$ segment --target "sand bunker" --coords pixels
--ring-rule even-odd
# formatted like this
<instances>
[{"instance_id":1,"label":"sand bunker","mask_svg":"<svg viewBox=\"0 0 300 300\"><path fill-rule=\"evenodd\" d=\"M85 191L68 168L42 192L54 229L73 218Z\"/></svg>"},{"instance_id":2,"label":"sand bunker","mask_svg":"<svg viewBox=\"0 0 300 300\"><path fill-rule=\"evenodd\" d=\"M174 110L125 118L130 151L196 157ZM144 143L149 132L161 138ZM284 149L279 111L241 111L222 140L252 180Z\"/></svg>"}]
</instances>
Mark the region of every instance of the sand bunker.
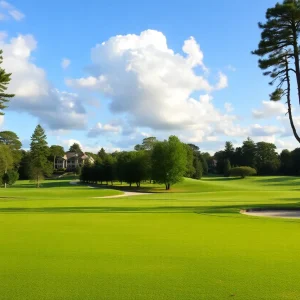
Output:
<instances>
[{"instance_id":1,"label":"sand bunker","mask_svg":"<svg viewBox=\"0 0 300 300\"><path fill-rule=\"evenodd\" d=\"M257 210L253 209L251 210L244 210L240 212L243 214L244 214L252 216L265 217L284 218L291 218L295 219L300 218L300 210L287 210L289 209L283 210L275 210L270 209L266 210Z\"/></svg>"}]
</instances>

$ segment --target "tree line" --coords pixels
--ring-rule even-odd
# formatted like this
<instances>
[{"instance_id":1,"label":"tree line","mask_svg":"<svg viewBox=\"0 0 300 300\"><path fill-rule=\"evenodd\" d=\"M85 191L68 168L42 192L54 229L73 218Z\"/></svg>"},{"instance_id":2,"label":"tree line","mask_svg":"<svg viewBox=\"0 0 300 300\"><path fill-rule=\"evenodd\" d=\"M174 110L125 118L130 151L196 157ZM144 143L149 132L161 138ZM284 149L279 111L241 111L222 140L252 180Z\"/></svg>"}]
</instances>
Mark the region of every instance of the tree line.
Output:
<instances>
[{"instance_id":1,"label":"tree line","mask_svg":"<svg viewBox=\"0 0 300 300\"><path fill-rule=\"evenodd\" d=\"M124 182L130 185L135 184L138 188L144 181L160 183L165 185L166 190L170 189L172 185L180 181L185 177L200 179L204 175L208 174L208 165L204 155L200 151L196 145L183 143L175 136L170 136L167 140L159 141L154 137L145 138L141 144L134 147L135 151L128 151L116 152L109 154L102 148L97 155L93 155L95 163L92 165L89 163L84 164L80 177L81 181L89 183L114 183L114 181Z\"/></svg>"},{"instance_id":2,"label":"tree line","mask_svg":"<svg viewBox=\"0 0 300 300\"><path fill-rule=\"evenodd\" d=\"M223 150L216 152L213 156L216 162L215 171L218 174L222 174L226 176L230 175L230 169L234 167L243 166L251 167L257 171L257 175L287 175L296 176L300 175L300 148L297 148L291 151L287 149L282 150L281 153L277 153L276 149L276 145L272 143L262 142L255 143L252 139L249 138L243 142L241 146L235 148L231 142L226 142Z\"/></svg>"}]
</instances>

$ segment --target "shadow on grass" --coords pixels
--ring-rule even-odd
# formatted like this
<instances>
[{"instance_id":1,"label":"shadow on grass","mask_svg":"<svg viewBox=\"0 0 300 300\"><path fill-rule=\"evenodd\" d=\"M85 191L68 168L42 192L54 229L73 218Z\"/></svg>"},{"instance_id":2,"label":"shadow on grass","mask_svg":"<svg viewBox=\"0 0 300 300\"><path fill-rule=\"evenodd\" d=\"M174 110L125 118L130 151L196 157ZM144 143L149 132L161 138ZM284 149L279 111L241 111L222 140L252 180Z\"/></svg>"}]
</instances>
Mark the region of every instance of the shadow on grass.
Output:
<instances>
[{"instance_id":1,"label":"shadow on grass","mask_svg":"<svg viewBox=\"0 0 300 300\"><path fill-rule=\"evenodd\" d=\"M289 177L281 176L283 177L266 178L262 177L258 177L256 180L257 183L264 183L264 185L276 185L281 184L285 186L300 186L300 181L295 181L300 178L296 177Z\"/></svg>"},{"instance_id":2,"label":"shadow on grass","mask_svg":"<svg viewBox=\"0 0 300 300\"><path fill-rule=\"evenodd\" d=\"M268 204L246 205L238 205L216 206L206 207L208 206L179 206L141 207L96 207L92 206L80 207L52 207L30 208L21 207L15 208L0 208L0 213L47 213L51 214L70 213L169 213L193 213L203 215L221 215L219 216L226 214L240 216L239 214L240 210L248 210L252 209L259 210L265 210L269 209L276 210L276 209L280 210L284 209L295 210L300 210L300 203L282 204Z\"/></svg>"},{"instance_id":3,"label":"shadow on grass","mask_svg":"<svg viewBox=\"0 0 300 300\"><path fill-rule=\"evenodd\" d=\"M220 181L230 181L243 180L242 178L238 177L211 177L213 178L206 177L210 180L206 180L209 182ZM205 177L204 179L206 179Z\"/></svg>"}]
</instances>

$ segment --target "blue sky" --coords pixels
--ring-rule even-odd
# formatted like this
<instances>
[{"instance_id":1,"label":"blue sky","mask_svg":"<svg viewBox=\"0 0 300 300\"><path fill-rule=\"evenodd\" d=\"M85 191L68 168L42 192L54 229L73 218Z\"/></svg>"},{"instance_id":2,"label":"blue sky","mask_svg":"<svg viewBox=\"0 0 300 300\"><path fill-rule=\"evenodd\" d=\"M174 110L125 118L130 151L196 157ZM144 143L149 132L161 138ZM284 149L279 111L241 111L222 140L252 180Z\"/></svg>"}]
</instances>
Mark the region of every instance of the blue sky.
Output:
<instances>
[{"instance_id":1,"label":"blue sky","mask_svg":"<svg viewBox=\"0 0 300 300\"><path fill-rule=\"evenodd\" d=\"M267 100L271 90L257 65L257 58L249 53L257 46L260 34L256 23L263 21L266 9L277 2L269 0L259 1L198 1L194 0L180 1L105 1L90 0L84 3L80 1L54 1L17 0L8 2L0 0L0 46L4 51L4 68L13 73L13 81L10 88L16 95L2 121L1 130L11 130L17 132L26 148L35 126L39 123L46 129L49 144L61 144L66 148L74 141L79 141L85 151L98 151L102 146L109 151L117 149L129 149L150 134L162 139L172 134L178 135L183 141L196 143L204 151L213 152L223 146L225 140L231 140L237 145L249 135L256 141L262 140L274 142L279 149L296 147L285 116L284 103L272 103Z\"/></svg>"}]
</instances>

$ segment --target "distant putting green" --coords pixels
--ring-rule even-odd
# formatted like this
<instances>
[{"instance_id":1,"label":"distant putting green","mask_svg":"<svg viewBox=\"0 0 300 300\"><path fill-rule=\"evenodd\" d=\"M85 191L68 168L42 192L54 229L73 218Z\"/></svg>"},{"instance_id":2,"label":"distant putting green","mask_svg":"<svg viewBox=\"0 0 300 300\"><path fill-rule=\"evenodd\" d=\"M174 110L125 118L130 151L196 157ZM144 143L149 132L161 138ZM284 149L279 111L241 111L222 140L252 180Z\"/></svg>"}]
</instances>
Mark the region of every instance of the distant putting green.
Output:
<instances>
[{"instance_id":1,"label":"distant putting green","mask_svg":"<svg viewBox=\"0 0 300 300\"><path fill-rule=\"evenodd\" d=\"M285 219L263 218L243 215L239 213L241 209L262 208L300 208L300 177L255 177L242 180L215 177L197 181L189 179L177 185L169 192L152 185L145 186L144 191L153 191L153 194L119 198L94 198L122 194L122 192L112 189L95 189L84 186L70 185L71 178L45 182L42 188L36 190L27 182L20 182L14 187L0 191L0 300L28 299L32 300L75 299L133 300L138 299L201 299L205 300L218 299L300 299L300 219Z\"/></svg>"}]
</instances>

